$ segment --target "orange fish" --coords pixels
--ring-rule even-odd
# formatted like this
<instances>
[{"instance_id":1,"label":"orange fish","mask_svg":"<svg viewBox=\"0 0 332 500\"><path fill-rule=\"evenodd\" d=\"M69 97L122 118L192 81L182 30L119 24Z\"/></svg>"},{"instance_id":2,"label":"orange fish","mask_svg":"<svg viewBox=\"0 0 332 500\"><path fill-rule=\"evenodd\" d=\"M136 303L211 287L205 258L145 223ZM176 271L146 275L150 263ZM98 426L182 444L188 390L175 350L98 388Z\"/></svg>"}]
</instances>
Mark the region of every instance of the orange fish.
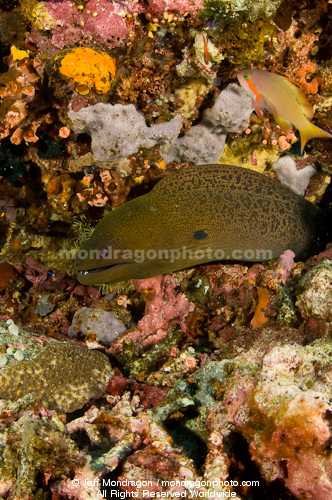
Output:
<instances>
[{"instance_id":1,"label":"orange fish","mask_svg":"<svg viewBox=\"0 0 332 500\"><path fill-rule=\"evenodd\" d=\"M307 118L313 118L314 111L311 105L307 100L302 90L289 80L286 77L263 70L253 69L245 69L240 71L237 75L239 82L246 92L253 100L253 106L259 117L263 117L261 110L266 109L271 112L285 134L289 133L293 125L299 130L301 139L301 153L303 153L304 145L311 139L316 137L325 138L332 138L331 134L311 123Z\"/></svg>"}]
</instances>

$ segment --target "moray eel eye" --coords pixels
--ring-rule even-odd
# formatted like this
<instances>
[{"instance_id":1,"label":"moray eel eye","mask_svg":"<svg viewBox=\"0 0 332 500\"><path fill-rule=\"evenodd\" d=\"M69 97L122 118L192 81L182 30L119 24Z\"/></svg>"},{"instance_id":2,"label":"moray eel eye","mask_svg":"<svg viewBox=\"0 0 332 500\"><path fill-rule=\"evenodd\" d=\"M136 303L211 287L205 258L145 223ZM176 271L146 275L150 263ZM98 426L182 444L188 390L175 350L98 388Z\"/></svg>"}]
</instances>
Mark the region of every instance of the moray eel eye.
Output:
<instances>
[{"instance_id":1,"label":"moray eel eye","mask_svg":"<svg viewBox=\"0 0 332 500\"><path fill-rule=\"evenodd\" d=\"M100 256L103 260L104 259L108 258L109 254L108 249L107 247L102 247L99 251Z\"/></svg>"}]
</instances>

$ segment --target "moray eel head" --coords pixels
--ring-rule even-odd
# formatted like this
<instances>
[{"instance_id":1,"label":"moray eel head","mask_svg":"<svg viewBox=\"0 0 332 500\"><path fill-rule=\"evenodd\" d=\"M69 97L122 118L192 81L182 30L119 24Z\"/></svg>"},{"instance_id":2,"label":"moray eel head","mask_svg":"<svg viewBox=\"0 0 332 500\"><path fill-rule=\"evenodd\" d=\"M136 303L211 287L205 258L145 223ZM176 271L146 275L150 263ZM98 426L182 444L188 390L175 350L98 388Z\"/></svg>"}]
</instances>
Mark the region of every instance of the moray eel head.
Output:
<instances>
[{"instance_id":1,"label":"moray eel head","mask_svg":"<svg viewBox=\"0 0 332 500\"><path fill-rule=\"evenodd\" d=\"M303 258L324 248L328 239L327 232L328 222L324 213L320 209L278 182L259 173L239 167L218 164L187 167L164 177L149 193L130 201L110 212L99 222L90 238L83 244L76 257L75 266L78 271L78 280L84 285L111 284L124 280L146 278L214 261L227 260L258 262L278 257L287 249L293 250L297 258Z\"/></svg>"},{"instance_id":2,"label":"moray eel head","mask_svg":"<svg viewBox=\"0 0 332 500\"><path fill-rule=\"evenodd\" d=\"M93 284L112 283L124 280L129 276L147 275L148 272L147 263L141 259L139 249L141 248L145 249L144 234L135 234L135 226L139 229L140 220L142 216L146 217L145 213L145 198L150 195L147 194L123 205L108 214L100 221L92 235L82 246L76 257L75 266L78 271L78 279L81 283L88 284ZM129 229L128 224L133 231L132 236ZM123 230L128 226L128 230Z\"/></svg>"}]
</instances>

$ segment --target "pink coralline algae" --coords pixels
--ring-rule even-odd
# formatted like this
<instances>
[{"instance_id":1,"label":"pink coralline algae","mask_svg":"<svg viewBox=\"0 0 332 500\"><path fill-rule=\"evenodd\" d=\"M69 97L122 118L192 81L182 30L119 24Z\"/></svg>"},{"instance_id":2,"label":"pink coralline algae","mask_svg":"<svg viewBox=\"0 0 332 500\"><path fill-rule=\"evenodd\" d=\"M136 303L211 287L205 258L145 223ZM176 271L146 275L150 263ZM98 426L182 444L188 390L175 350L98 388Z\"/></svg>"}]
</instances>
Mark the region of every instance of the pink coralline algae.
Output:
<instances>
[{"instance_id":1,"label":"pink coralline algae","mask_svg":"<svg viewBox=\"0 0 332 500\"><path fill-rule=\"evenodd\" d=\"M146 308L146 314L138 323L137 328L143 332L148 333L152 333L159 329L165 329L170 321L177 318L181 328L184 332L186 330L184 320L190 311L194 311L194 304L190 303L184 294L176 294L175 289L176 285L173 279L170 275L165 275L143 280L134 280L134 285L137 290L145 293L152 289L153 293L152 300L148 301Z\"/></svg>"},{"instance_id":2,"label":"pink coralline algae","mask_svg":"<svg viewBox=\"0 0 332 500\"><path fill-rule=\"evenodd\" d=\"M106 47L113 48L119 46L126 37L129 31L127 27L125 17L136 15L142 11L142 6L138 3L126 1L122 2L109 1L105 0L90 0L83 9L78 8L69 1L65 0L61 2L48 2L44 7L54 20L57 26L52 29L52 43L56 46L62 48L66 45L83 40L93 39L95 43L101 43Z\"/></svg>"},{"instance_id":3,"label":"pink coralline algae","mask_svg":"<svg viewBox=\"0 0 332 500\"><path fill-rule=\"evenodd\" d=\"M25 277L35 286L40 285L46 282L49 277L48 271L49 270L37 262L32 257L28 257L26 260L26 268Z\"/></svg>"},{"instance_id":4,"label":"pink coralline algae","mask_svg":"<svg viewBox=\"0 0 332 500\"><path fill-rule=\"evenodd\" d=\"M108 352L117 353L121 351L124 340L140 344L145 350L151 348L161 340L166 337L169 324L172 320L176 321L183 332L186 331L185 319L188 315L195 307L193 303L188 301L185 294L177 294L175 290L176 285L173 279L170 275L164 275L153 278L140 280L134 280L134 285L137 291L147 295L146 309L146 313L142 319L138 322L137 327L130 330L118 340L113 341L111 348Z\"/></svg>"},{"instance_id":5,"label":"pink coralline algae","mask_svg":"<svg viewBox=\"0 0 332 500\"><path fill-rule=\"evenodd\" d=\"M276 270L273 274L273 278L278 278L283 282L281 283L286 283L292 269L295 265L294 262L295 254L294 252L290 250L286 250L279 258L277 263L277 267L278 266Z\"/></svg>"},{"instance_id":6,"label":"pink coralline algae","mask_svg":"<svg viewBox=\"0 0 332 500\"><path fill-rule=\"evenodd\" d=\"M34 287L38 287L41 290L63 290L72 291L80 295L79 291L75 291L79 286L74 289L75 281L68 276L66 272L60 270L52 272L49 269L38 262L32 257L27 257L24 266L21 264L18 268L20 272L24 275L26 279L32 283ZM94 299L100 295L98 291L89 287L83 287L92 293Z\"/></svg>"},{"instance_id":7,"label":"pink coralline algae","mask_svg":"<svg viewBox=\"0 0 332 500\"><path fill-rule=\"evenodd\" d=\"M171 12L178 15L182 16L195 13L203 8L204 2L201 0L192 1L194 0L149 0L148 12L154 15L161 15L167 12Z\"/></svg>"},{"instance_id":8,"label":"pink coralline algae","mask_svg":"<svg viewBox=\"0 0 332 500\"><path fill-rule=\"evenodd\" d=\"M128 32L125 19L121 16L129 13L138 12L141 10L137 3L132 2L128 3L124 2L119 3L102 0L90 0L85 7L83 19L84 23L84 32L86 36L93 36L94 40L101 42L106 42L110 46L117 46L126 36ZM129 11L127 9L129 4L133 4L133 8Z\"/></svg>"}]
</instances>

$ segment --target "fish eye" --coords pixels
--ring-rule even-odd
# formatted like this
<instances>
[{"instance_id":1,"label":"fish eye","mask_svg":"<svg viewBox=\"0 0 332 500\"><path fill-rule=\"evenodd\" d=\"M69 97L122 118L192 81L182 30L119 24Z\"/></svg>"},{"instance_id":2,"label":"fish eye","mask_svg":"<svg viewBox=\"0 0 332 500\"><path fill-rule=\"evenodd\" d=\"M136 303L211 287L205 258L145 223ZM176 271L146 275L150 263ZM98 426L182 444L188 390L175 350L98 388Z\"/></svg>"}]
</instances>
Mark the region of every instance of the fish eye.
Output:
<instances>
[{"instance_id":1,"label":"fish eye","mask_svg":"<svg viewBox=\"0 0 332 500\"><path fill-rule=\"evenodd\" d=\"M103 258L108 258L108 249L109 248L103 247L99 250L100 257Z\"/></svg>"},{"instance_id":2,"label":"fish eye","mask_svg":"<svg viewBox=\"0 0 332 500\"><path fill-rule=\"evenodd\" d=\"M244 75L244 79L247 79L245 80L249 79L249 75Z\"/></svg>"}]
</instances>

